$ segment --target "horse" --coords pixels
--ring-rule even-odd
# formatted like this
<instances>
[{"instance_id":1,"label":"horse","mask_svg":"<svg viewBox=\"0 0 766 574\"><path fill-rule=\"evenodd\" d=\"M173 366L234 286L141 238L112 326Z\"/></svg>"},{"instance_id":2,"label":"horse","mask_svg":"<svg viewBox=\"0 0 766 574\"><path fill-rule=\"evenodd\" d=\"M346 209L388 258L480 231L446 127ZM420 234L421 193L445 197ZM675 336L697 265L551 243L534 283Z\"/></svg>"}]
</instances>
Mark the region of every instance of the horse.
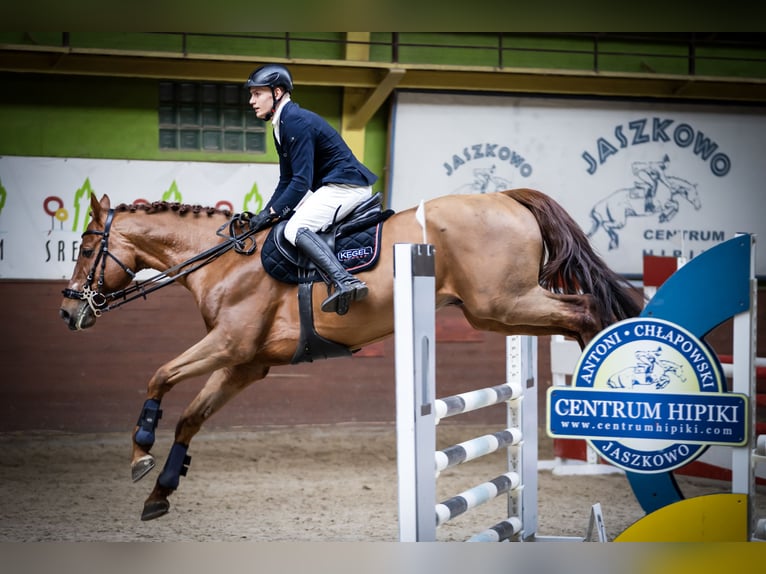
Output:
<instances>
[{"instance_id":1,"label":"horse","mask_svg":"<svg viewBox=\"0 0 766 574\"><path fill-rule=\"evenodd\" d=\"M178 384L194 376L209 375L208 380L177 421L173 443L163 469L144 504L141 520L151 520L169 512L169 497L179 486L179 477L187 472L189 443L207 419L250 384L267 376L271 367L293 363L300 335L298 286L276 280L265 271L261 258L246 255L265 241L267 230L254 232L251 249L218 249L230 242L219 230L238 219L228 211L162 202L112 207L107 194L99 200L91 196L91 216L58 314L75 331L92 328L109 302L123 298L139 269L165 270L164 276L185 286L194 298L207 329L204 338L159 368L148 381L144 405L132 435L131 473L135 482L154 468L153 444L162 398ZM435 251L435 307L458 306L472 328L506 334L548 335L560 334L576 339L582 348L608 324L640 314L643 300L629 282L609 268L593 250L582 230L563 208L546 194L526 188L478 195L445 195L424 203L427 236ZM382 225L379 263L358 276L370 286L369 295L342 316L319 311L324 293L314 293L309 301L318 335L352 351L393 335L393 244L421 242L423 232L413 207L392 215Z\"/></svg>"},{"instance_id":2,"label":"horse","mask_svg":"<svg viewBox=\"0 0 766 574\"><path fill-rule=\"evenodd\" d=\"M670 187L664 184L657 183L657 193L648 208L646 200L647 190L637 184L630 188L624 188L617 190L595 204L590 212L592 224L587 236L592 237L601 227L609 237L608 250L616 249L619 245L619 236L617 231L625 227L628 217L643 217L657 214L660 223L668 222L678 213L680 205L676 198L682 198L689 202L697 211L701 208L701 202L696 185L679 177L667 176Z\"/></svg>"}]
</instances>

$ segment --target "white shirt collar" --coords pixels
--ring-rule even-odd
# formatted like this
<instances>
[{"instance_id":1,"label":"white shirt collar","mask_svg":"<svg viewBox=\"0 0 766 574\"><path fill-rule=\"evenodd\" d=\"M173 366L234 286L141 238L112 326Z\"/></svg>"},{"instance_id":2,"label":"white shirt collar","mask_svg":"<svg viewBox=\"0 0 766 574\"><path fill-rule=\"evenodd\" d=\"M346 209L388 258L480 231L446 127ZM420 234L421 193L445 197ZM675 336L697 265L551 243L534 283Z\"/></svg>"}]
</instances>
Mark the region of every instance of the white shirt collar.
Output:
<instances>
[{"instance_id":1,"label":"white shirt collar","mask_svg":"<svg viewBox=\"0 0 766 574\"><path fill-rule=\"evenodd\" d=\"M290 94L286 92L283 96L279 103L272 119L272 124L274 129L274 133L277 141L281 145L279 130L279 119L281 115L282 110L285 104L291 101Z\"/></svg>"}]
</instances>

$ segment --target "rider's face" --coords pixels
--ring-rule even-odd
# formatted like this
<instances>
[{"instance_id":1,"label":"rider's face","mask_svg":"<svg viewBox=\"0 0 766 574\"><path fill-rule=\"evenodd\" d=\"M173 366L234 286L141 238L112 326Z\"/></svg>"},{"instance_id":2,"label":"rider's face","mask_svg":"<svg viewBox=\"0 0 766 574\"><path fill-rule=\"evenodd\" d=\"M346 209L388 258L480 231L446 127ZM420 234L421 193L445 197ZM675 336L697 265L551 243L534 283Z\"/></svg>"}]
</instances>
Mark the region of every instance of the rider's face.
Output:
<instances>
[{"instance_id":1,"label":"rider's face","mask_svg":"<svg viewBox=\"0 0 766 574\"><path fill-rule=\"evenodd\" d=\"M273 99L271 89L267 87L251 87L250 92L251 96L249 102L256 115L259 119L264 119L273 107Z\"/></svg>"},{"instance_id":2,"label":"rider's face","mask_svg":"<svg viewBox=\"0 0 766 574\"><path fill-rule=\"evenodd\" d=\"M251 87L250 92L251 96L249 102L256 115L259 119L266 119L268 114L274 106L274 100L271 89L267 86L259 87ZM277 99L280 97L283 91L280 87L275 88L275 92Z\"/></svg>"}]
</instances>

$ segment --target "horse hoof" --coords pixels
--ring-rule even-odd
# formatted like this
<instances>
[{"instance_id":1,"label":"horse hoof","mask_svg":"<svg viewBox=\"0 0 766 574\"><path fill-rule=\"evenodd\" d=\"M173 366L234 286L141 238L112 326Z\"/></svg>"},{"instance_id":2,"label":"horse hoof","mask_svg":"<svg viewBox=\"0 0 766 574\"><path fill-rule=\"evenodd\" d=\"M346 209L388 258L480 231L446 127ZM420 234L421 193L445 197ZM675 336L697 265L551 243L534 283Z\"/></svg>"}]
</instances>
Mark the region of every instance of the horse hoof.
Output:
<instances>
[{"instance_id":1,"label":"horse hoof","mask_svg":"<svg viewBox=\"0 0 766 574\"><path fill-rule=\"evenodd\" d=\"M141 516L141 520L144 521L152 520L168 513L170 506L168 500L161 500L159 501L146 502Z\"/></svg>"},{"instance_id":2,"label":"horse hoof","mask_svg":"<svg viewBox=\"0 0 766 574\"><path fill-rule=\"evenodd\" d=\"M132 481L136 482L142 478L152 470L155 465L155 461L153 455L145 455L136 461L131 467Z\"/></svg>"}]
</instances>

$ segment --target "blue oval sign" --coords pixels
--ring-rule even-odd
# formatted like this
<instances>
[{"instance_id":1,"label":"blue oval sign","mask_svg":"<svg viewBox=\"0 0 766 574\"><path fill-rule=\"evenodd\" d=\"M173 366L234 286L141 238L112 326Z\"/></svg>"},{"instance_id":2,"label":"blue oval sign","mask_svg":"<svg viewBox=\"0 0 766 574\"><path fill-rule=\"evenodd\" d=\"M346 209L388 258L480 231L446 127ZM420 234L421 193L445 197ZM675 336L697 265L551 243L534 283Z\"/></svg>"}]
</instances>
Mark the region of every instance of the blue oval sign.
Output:
<instances>
[{"instance_id":1,"label":"blue oval sign","mask_svg":"<svg viewBox=\"0 0 766 574\"><path fill-rule=\"evenodd\" d=\"M625 438L605 440L588 439L591 446L610 462L628 471L642 473L653 473L669 471L687 464L702 454L708 445L674 441L672 436L694 430L704 433L713 422L705 420L704 412L694 410L695 405L672 400L672 394L720 393L725 390L725 376L716 355L702 342L686 329L662 319L640 317L619 322L602 331L584 350L573 374L574 387L607 390L618 402L622 391L627 402L629 395L632 403L619 411L623 424L629 424L636 393L654 395L645 401L650 407L643 410L652 414L654 429L664 429L663 438Z\"/></svg>"}]
</instances>

